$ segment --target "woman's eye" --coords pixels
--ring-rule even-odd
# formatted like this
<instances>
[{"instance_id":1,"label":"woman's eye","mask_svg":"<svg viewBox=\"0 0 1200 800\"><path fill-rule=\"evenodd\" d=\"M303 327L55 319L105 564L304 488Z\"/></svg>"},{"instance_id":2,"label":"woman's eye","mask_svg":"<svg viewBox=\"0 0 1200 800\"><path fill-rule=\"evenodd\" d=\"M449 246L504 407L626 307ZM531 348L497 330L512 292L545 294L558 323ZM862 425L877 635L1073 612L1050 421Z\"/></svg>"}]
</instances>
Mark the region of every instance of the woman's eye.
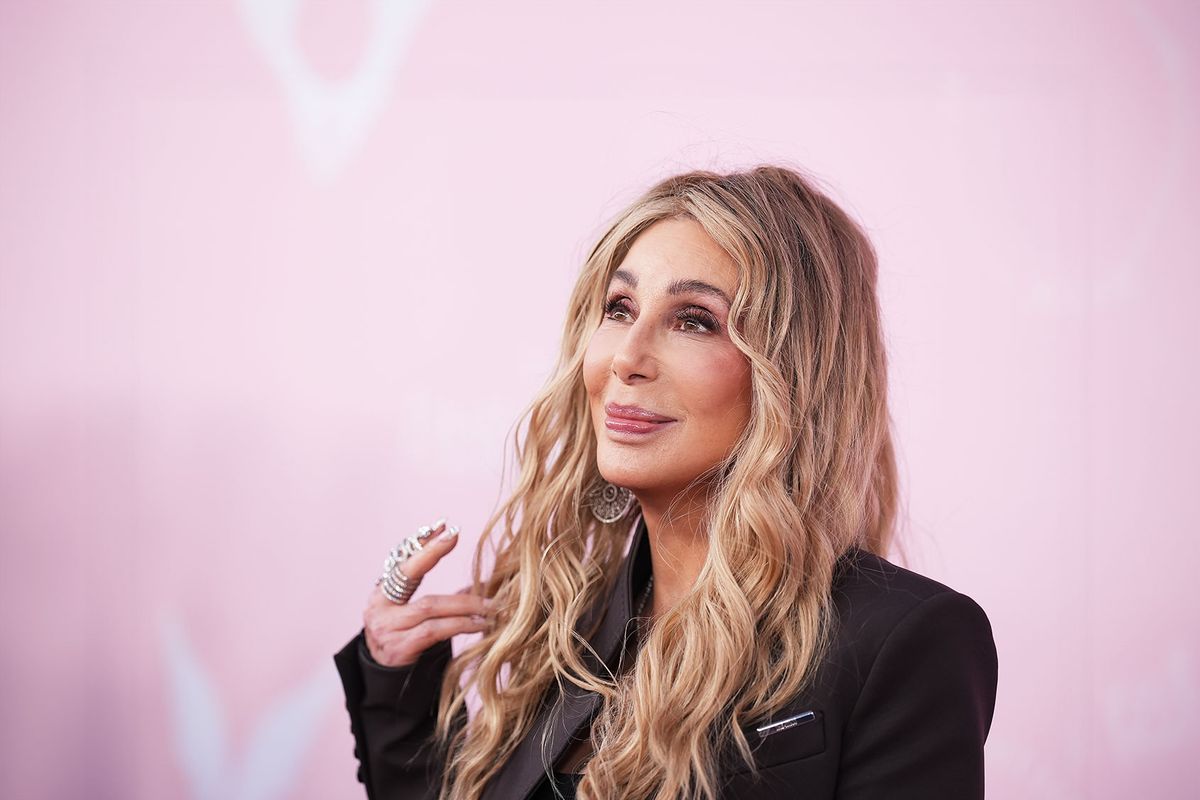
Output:
<instances>
[{"instance_id":1,"label":"woman's eye","mask_svg":"<svg viewBox=\"0 0 1200 800\"><path fill-rule=\"evenodd\" d=\"M678 313L677 318L684 327L685 331L704 333L713 332L719 329L719 324L714 316L710 313L701 309L694 308ZM686 328L691 324L694 328Z\"/></svg>"},{"instance_id":2,"label":"woman's eye","mask_svg":"<svg viewBox=\"0 0 1200 800\"><path fill-rule=\"evenodd\" d=\"M613 314L624 314L628 315L630 312L627 304L623 298L616 298L607 302L604 307L605 317L610 318L614 318Z\"/></svg>"}]
</instances>

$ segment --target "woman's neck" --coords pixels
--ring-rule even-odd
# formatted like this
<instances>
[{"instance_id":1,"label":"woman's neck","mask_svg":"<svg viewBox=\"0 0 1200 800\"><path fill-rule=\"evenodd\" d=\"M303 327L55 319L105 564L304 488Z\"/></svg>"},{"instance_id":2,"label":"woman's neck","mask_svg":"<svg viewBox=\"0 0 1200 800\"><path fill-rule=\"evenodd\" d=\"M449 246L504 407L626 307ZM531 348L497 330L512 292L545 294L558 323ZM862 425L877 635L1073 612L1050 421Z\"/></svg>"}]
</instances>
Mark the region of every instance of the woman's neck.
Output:
<instances>
[{"instance_id":1,"label":"woman's neck","mask_svg":"<svg viewBox=\"0 0 1200 800\"><path fill-rule=\"evenodd\" d=\"M652 498L638 498L650 541L653 578L653 592L648 615L656 618L675 606L694 584L707 557L708 537L704 522L707 509L706 491L700 490L685 496L677 496L664 503L656 503Z\"/></svg>"}]
</instances>

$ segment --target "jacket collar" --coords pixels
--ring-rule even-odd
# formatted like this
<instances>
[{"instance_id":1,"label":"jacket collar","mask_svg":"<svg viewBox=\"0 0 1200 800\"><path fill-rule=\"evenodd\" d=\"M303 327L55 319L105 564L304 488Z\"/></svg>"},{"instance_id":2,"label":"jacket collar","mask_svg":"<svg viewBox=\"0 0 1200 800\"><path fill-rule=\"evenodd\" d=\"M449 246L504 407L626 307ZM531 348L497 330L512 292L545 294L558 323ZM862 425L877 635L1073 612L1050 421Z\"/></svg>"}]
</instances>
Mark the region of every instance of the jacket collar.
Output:
<instances>
[{"instance_id":1,"label":"jacket collar","mask_svg":"<svg viewBox=\"0 0 1200 800\"><path fill-rule=\"evenodd\" d=\"M634 599L650 578L652 567L649 536L644 519L639 516L627 551L613 586L604 602L592 608L590 615L581 620L580 629L587 630L597 614L603 615L599 628L587 641L601 657L608 668L614 670L623 650L624 641L633 612ZM591 658L589 665L593 670L597 666Z\"/></svg>"},{"instance_id":2,"label":"jacket collar","mask_svg":"<svg viewBox=\"0 0 1200 800\"><path fill-rule=\"evenodd\" d=\"M489 783L483 794L484 800L524 800L559 759L570 742L599 709L600 699L598 695L580 689L570 682L563 680L561 693L552 683L550 700L505 765ZM644 520L639 516L629 547L614 584L604 601L595 605L581 620L577 630L591 629L597 615L603 615L598 630L587 640L593 650L599 655L608 671L616 672L624 650L625 639L632 613L634 594L645 585L652 571L649 537ZM602 672L591 653L584 651L583 661L596 675Z\"/></svg>"}]
</instances>

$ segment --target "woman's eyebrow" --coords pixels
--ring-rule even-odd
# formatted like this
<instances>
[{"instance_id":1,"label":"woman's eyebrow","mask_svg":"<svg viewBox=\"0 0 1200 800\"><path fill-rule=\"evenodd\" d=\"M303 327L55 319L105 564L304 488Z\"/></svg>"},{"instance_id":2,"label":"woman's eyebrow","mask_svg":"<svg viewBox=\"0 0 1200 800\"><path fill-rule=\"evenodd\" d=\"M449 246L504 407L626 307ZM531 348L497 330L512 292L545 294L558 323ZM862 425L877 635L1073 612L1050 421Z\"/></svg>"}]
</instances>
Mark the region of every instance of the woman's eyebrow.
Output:
<instances>
[{"instance_id":1,"label":"woman's eyebrow","mask_svg":"<svg viewBox=\"0 0 1200 800\"><path fill-rule=\"evenodd\" d=\"M696 279L682 279L671 282L667 288L667 293L673 295L689 293L695 293L712 296L722 300L728 306L732 306L731 300L723 290L706 282ZM637 287L637 276L625 269L617 269L613 274L613 279L626 283L633 288Z\"/></svg>"}]
</instances>

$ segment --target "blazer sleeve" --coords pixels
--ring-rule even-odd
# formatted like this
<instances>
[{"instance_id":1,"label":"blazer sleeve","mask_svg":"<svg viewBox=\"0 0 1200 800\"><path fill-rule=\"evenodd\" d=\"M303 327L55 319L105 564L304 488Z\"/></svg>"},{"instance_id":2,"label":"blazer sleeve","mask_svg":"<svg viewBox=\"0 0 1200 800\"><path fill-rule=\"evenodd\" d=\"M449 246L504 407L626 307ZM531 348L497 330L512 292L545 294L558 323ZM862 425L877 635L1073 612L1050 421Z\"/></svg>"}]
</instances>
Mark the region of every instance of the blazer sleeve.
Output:
<instances>
[{"instance_id":1,"label":"blazer sleeve","mask_svg":"<svg viewBox=\"0 0 1200 800\"><path fill-rule=\"evenodd\" d=\"M968 596L949 589L925 599L902 618L884 641L867 676L846 727L836 797L840 800L914 800L934 797L946 800L974 800L984 797L984 745L992 720L997 688L998 660L990 623L983 609Z\"/></svg>"},{"instance_id":2,"label":"blazer sleeve","mask_svg":"<svg viewBox=\"0 0 1200 800\"><path fill-rule=\"evenodd\" d=\"M450 640L442 641L427 649L414 664L401 667L386 667L373 660L366 645L364 632L360 631L334 658L343 686L355 743L354 754L359 762L357 778L365 787L368 800L389 800L393 798L432 800L437 797L444 764L434 745L433 736L436 724L437 703L445 670L452 656ZM460 712L455 724L466 724L465 712Z\"/></svg>"}]
</instances>

